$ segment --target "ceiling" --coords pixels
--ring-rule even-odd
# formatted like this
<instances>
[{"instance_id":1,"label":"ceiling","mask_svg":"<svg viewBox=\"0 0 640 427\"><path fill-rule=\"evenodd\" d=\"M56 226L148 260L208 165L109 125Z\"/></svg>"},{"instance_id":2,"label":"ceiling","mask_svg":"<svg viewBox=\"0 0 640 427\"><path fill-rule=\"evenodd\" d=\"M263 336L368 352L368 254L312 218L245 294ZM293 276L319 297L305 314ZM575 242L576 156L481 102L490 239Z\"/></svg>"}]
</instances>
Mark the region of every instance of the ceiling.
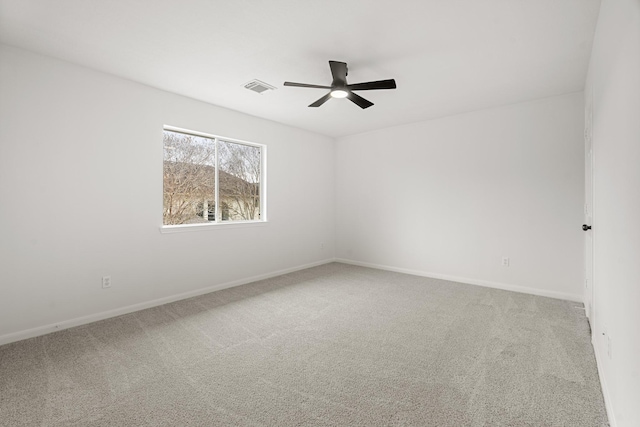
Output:
<instances>
[{"instance_id":1,"label":"ceiling","mask_svg":"<svg viewBox=\"0 0 640 427\"><path fill-rule=\"evenodd\" d=\"M0 0L0 41L224 107L334 137L348 135L396 125L583 90L600 0L398 0L394 1L302 0ZM284 81L329 85L331 81L328 59L348 62L350 83L395 78L399 89L358 92L376 104L364 111L346 99L332 99L318 109L306 107L327 91L283 86ZM243 88L252 78L261 80L278 88L261 95Z\"/></svg>"}]
</instances>

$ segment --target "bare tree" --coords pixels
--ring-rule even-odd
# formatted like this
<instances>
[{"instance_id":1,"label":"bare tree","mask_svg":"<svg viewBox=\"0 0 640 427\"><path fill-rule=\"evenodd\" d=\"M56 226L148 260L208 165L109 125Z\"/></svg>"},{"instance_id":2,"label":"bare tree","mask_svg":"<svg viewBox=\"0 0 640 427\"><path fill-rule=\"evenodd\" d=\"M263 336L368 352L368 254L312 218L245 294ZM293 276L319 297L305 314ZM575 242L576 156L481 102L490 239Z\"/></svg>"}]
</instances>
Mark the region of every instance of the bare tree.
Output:
<instances>
[{"instance_id":1,"label":"bare tree","mask_svg":"<svg viewBox=\"0 0 640 427\"><path fill-rule=\"evenodd\" d=\"M180 224L206 221L206 217L199 217L199 205L206 206L208 202L214 200L215 186L215 147L212 140L174 132L164 131L164 162L163 173L164 201L163 218L164 224Z\"/></svg>"},{"instance_id":2,"label":"bare tree","mask_svg":"<svg viewBox=\"0 0 640 427\"><path fill-rule=\"evenodd\" d=\"M219 141L218 150L220 172L219 177L220 182L219 189L221 202L228 211L229 219L252 220L259 219L260 209L260 199L261 155L260 148L251 146L223 141Z\"/></svg>"},{"instance_id":3,"label":"bare tree","mask_svg":"<svg viewBox=\"0 0 640 427\"><path fill-rule=\"evenodd\" d=\"M163 223L167 225L213 221L220 214L220 220L256 220L260 218L260 198L261 156L260 148L246 145L218 140L218 199L219 207L215 207L216 147L216 140L168 131L164 131L164 175L163 180L164 192Z\"/></svg>"}]
</instances>

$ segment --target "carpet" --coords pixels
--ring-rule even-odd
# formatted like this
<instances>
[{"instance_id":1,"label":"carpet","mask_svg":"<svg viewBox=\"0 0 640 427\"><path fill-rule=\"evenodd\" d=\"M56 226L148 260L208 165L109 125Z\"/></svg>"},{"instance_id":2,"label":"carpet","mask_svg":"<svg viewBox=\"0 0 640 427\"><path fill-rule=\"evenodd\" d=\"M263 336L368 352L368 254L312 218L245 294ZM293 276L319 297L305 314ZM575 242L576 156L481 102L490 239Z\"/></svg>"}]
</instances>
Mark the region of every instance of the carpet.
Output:
<instances>
[{"instance_id":1,"label":"carpet","mask_svg":"<svg viewBox=\"0 0 640 427\"><path fill-rule=\"evenodd\" d=\"M536 296L342 264L333 263L10 344L0 347L0 426L448 426L560 426L599 427L608 425L589 331L582 304Z\"/></svg>"}]
</instances>

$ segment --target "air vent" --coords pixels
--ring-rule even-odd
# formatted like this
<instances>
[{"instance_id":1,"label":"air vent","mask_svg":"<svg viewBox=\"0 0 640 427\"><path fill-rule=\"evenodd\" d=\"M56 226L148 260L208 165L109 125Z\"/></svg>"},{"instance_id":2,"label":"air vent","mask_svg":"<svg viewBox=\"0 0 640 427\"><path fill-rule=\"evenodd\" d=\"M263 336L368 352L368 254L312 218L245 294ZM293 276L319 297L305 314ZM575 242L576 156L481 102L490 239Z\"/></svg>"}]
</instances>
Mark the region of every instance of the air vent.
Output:
<instances>
[{"instance_id":1,"label":"air vent","mask_svg":"<svg viewBox=\"0 0 640 427\"><path fill-rule=\"evenodd\" d=\"M276 89L277 88L273 86L259 80L255 79L243 85L245 88L255 92L261 94L267 91Z\"/></svg>"}]
</instances>

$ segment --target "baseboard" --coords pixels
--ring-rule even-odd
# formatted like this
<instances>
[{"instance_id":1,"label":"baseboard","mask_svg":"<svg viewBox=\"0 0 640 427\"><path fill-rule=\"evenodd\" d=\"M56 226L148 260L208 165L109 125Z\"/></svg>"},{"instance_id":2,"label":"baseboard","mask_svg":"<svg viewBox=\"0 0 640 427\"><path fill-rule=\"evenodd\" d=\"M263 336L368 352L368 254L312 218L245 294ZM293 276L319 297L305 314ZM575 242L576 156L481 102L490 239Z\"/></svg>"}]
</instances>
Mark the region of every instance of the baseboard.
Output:
<instances>
[{"instance_id":1,"label":"baseboard","mask_svg":"<svg viewBox=\"0 0 640 427\"><path fill-rule=\"evenodd\" d=\"M594 342L595 334L592 337L592 345L596 359L596 364L602 391L606 410L610 427L615 427L617 426L611 400L609 389L605 378L603 372L600 353L598 347Z\"/></svg>"},{"instance_id":2,"label":"baseboard","mask_svg":"<svg viewBox=\"0 0 640 427\"><path fill-rule=\"evenodd\" d=\"M340 258L335 258L336 262L390 271L425 277L433 278L468 284L529 294L584 303L582 295L576 295L567 293L543 290L539 289L497 282L488 281L448 275L396 267L378 264L362 262L358 261Z\"/></svg>"},{"instance_id":3,"label":"baseboard","mask_svg":"<svg viewBox=\"0 0 640 427\"><path fill-rule=\"evenodd\" d=\"M6 344L86 324L146 309L216 291L246 284L321 265L334 262L333 258L328 259L262 274L208 287L173 295L102 312L58 322L21 331L11 333L0 336L0 345Z\"/></svg>"},{"instance_id":4,"label":"baseboard","mask_svg":"<svg viewBox=\"0 0 640 427\"><path fill-rule=\"evenodd\" d=\"M506 290L567 300L583 302L581 296L501 283L440 274L415 270L407 269L340 258L329 258L323 260L229 282L157 299L85 316L66 320L0 336L0 345L6 344L98 321L173 302L184 299L273 277L329 263L336 262L402 273L445 280Z\"/></svg>"}]
</instances>

